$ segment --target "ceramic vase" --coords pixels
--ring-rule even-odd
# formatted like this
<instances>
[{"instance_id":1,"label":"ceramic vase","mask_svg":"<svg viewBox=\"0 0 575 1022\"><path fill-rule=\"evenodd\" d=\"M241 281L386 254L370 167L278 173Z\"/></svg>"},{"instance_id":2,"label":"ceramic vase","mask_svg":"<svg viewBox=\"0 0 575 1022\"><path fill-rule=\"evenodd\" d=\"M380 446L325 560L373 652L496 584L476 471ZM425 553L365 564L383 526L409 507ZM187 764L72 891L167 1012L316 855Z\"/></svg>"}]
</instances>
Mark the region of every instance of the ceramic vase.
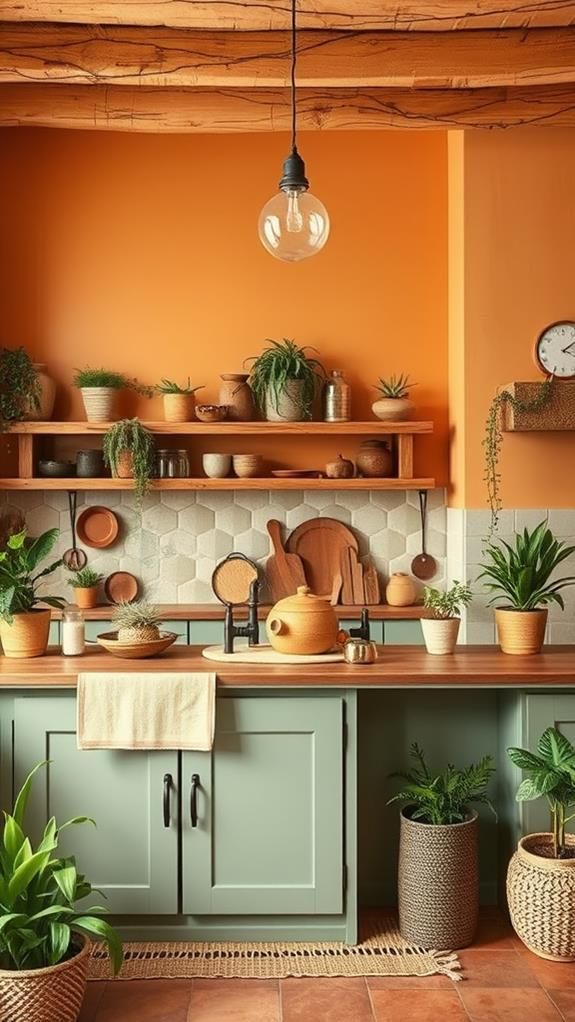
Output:
<instances>
[{"instance_id":1,"label":"ceramic vase","mask_svg":"<svg viewBox=\"0 0 575 1022\"><path fill-rule=\"evenodd\" d=\"M421 624L426 646L428 653L436 655L452 654L456 648L460 625L460 618L439 619L435 618L421 618Z\"/></svg>"},{"instance_id":2,"label":"ceramic vase","mask_svg":"<svg viewBox=\"0 0 575 1022\"><path fill-rule=\"evenodd\" d=\"M382 397L372 404L372 410L375 416L382 421L403 421L411 418L415 406L413 402L406 398L390 398Z\"/></svg>"},{"instance_id":3,"label":"ceramic vase","mask_svg":"<svg viewBox=\"0 0 575 1022\"><path fill-rule=\"evenodd\" d=\"M356 458L356 464L358 472L365 477L381 478L393 475L393 457L387 445L384 441L374 440L368 440L361 443L359 451Z\"/></svg>"},{"instance_id":4,"label":"ceramic vase","mask_svg":"<svg viewBox=\"0 0 575 1022\"><path fill-rule=\"evenodd\" d=\"M385 590L386 601L389 606L402 607L413 605L416 601L416 589L412 580L408 574L403 572L397 572L392 574Z\"/></svg>"},{"instance_id":5,"label":"ceramic vase","mask_svg":"<svg viewBox=\"0 0 575 1022\"><path fill-rule=\"evenodd\" d=\"M55 382L47 372L45 363L33 363L33 367L36 372L39 387L37 408L28 401L26 409L26 419L30 421L47 421L51 419L53 414L56 394L56 386Z\"/></svg>"},{"instance_id":6,"label":"ceramic vase","mask_svg":"<svg viewBox=\"0 0 575 1022\"><path fill-rule=\"evenodd\" d=\"M229 374L222 374L220 378L222 382L219 389L219 404L227 407L227 418L236 421L252 421L255 417L255 405L252 391L248 383L249 374L241 373L233 373Z\"/></svg>"}]
</instances>

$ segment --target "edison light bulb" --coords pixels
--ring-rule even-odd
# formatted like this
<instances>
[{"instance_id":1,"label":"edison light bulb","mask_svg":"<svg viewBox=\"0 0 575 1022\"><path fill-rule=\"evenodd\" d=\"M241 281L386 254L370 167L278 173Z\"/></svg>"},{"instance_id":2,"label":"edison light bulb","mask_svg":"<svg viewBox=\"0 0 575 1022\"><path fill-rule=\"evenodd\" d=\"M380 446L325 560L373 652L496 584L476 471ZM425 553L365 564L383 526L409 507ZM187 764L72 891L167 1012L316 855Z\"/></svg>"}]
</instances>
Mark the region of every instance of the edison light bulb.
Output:
<instances>
[{"instance_id":1,"label":"edison light bulb","mask_svg":"<svg viewBox=\"0 0 575 1022\"><path fill-rule=\"evenodd\" d=\"M260 240L269 253L278 259L286 261L299 261L314 255L322 249L328 239L330 226L329 216L321 201L307 191L292 188L281 191L265 204L260 215L258 228Z\"/></svg>"}]
</instances>

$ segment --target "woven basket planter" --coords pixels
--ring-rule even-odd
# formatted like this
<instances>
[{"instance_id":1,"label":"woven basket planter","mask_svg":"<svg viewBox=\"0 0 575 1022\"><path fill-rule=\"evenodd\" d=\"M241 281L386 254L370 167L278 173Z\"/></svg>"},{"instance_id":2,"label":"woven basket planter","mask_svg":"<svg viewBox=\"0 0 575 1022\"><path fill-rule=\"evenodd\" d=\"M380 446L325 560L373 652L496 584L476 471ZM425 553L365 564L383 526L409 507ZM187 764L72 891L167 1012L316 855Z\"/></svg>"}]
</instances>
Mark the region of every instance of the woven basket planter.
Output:
<instances>
[{"instance_id":1,"label":"woven basket planter","mask_svg":"<svg viewBox=\"0 0 575 1022\"><path fill-rule=\"evenodd\" d=\"M529 835L521 839L509 865L507 877L507 895L511 921L515 931L528 949L543 958L560 962L575 961L575 858L558 860L533 853L535 848L552 844L552 835L547 833ZM569 847L575 847L575 836L569 834L565 839Z\"/></svg>"},{"instance_id":2,"label":"woven basket planter","mask_svg":"<svg viewBox=\"0 0 575 1022\"><path fill-rule=\"evenodd\" d=\"M113 388L101 387L89 387L85 388L81 388L81 392L86 413L87 421L92 423L112 421L114 418L114 414L117 390Z\"/></svg>"},{"instance_id":3,"label":"woven basket planter","mask_svg":"<svg viewBox=\"0 0 575 1022\"><path fill-rule=\"evenodd\" d=\"M498 641L503 653L514 655L534 655L540 652L544 641L548 612L545 607L530 611L519 611L503 608L495 608L495 618Z\"/></svg>"},{"instance_id":4,"label":"woven basket planter","mask_svg":"<svg viewBox=\"0 0 575 1022\"><path fill-rule=\"evenodd\" d=\"M413 821L406 814L408 809L401 812L398 889L399 917L401 934L406 940L420 947L440 950L462 948L472 943L477 924L479 896L478 845L478 814L473 812L468 820L460 824L434 825Z\"/></svg>"},{"instance_id":5,"label":"woven basket planter","mask_svg":"<svg viewBox=\"0 0 575 1022\"><path fill-rule=\"evenodd\" d=\"M90 944L88 938L82 935L75 935L75 940L81 943L81 949L74 957L55 966L33 970L16 971L0 970L0 1019L4 1022L76 1022L78 1017L86 989Z\"/></svg>"}]
</instances>

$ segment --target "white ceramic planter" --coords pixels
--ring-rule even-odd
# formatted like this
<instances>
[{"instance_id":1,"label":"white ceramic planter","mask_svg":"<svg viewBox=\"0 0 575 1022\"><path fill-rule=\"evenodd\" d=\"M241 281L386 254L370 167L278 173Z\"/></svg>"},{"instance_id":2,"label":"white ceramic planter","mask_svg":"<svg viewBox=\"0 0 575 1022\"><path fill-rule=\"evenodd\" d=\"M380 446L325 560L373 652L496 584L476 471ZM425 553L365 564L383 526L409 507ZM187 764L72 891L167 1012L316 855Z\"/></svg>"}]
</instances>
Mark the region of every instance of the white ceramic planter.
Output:
<instances>
[{"instance_id":1,"label":"white ceramic planter","mask_svg":"<svg viewBox=\"0 0 575 1022\"><path fill-rule=\"evenodd\" d=\"M114 418L114 411L116 390L112 388L102 387L91 387L89 388L81 388L81 392L88 422L101 422L112 421Z\"/></svg>"},{"instance_id":2,"label":"white ceramic planter","mask_svg":"<svg viewBox=\"0 0 575 1022\"><path fill-rule=\"evenodd\" d=\"M388 398L382 397L372 404L372 410L375 416L382 421L403 421L411 418L415 406L412 401L406 398Z\"/></svg>"},{"instance_id":3,"label":"white ceramic planter","mask_svg":"<svg viewBox=\"0 0 575 1022\"><path fill-rule=\"evenodd\" d=\"M441 619L423 618L421 624L428 654L444 655L453 653L457 642L460 624L460 618Z\"/></svg>"}]
</instances>

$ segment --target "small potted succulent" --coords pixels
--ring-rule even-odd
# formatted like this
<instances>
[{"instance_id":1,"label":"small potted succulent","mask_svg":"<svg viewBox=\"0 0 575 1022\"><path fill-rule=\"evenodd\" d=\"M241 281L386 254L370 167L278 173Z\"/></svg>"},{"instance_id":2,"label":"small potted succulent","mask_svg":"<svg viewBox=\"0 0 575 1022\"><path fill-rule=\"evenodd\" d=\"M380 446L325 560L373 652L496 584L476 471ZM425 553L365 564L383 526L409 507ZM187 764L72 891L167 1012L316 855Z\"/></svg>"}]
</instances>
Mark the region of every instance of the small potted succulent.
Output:
<instances>
[{"instance_id":1,"label":"small potted succulent","mask_svg":"<svg viewBox=\"0 0 575 1022\"><path fill-rule=\"evenodd\" d=\"M507 750L512 763L526 774L515 795L518 802L545 798L550 809L553 833L532 833L521 838L509 865L507 877L507 893L511 922L517 934L530 950L541 957L555 961L575 961L575 836L566 834L566 824L573 819L575 803L575 749L569 740L553 726L543 732L537 744L536 752L514 747Z\"/></svg>"},{"instance_id":2,"label":"small potted succulent","mask_svg":"<svg viewBox=\"0 0 575 1022\"><path fill-rule=\"evenodd\" d=\"M0 553L0 636L5 656L15 658L24 658L44 655L48 644L51 613L50 607L61 609L65 601L58 597L38 594L38 589L45 577L54 572L63 563L60 557L42 570L39 565L52 551L58 539L59 530L54 528L33 539L28 539L25 529L8 537L4 548ZM48 605L44 609L41 604Z\"/></svg>"},{"instance_id":3,"label":"small potted succulent","mask_svg":"<svg viewBox=\"0 0 575 1022\"><path fill-rule=\"evenodd\" d=\"M404 781L400 791L388 801L387 805L399 801L405 803L400 815L400 837L398 891L399 922L402 936L414 945L441 950L465 947L472 942L477 924L479 897L478 840L478 814L471 807L475 804L485 804L495 813L487 792L494 769L492 757L486 756L478 763L461 769L451 765L437 775L430 773L422 750L415 743L410 750L416 765L410 770L392 775Z\"/></svg>"},{"instance_id":4,"label":"small potted succulent","mask_svg":"<svg viewBox=\"0 0 575 1022\"><path fill-rule=\"evenodd\" d=\"M305 351L314 350L307 347L300 347L292 340L285 338L281 341L268 340L268 347L259 355L246 360L252 363L249 382L258 407L268 421L300 421L311 418L313 401L319 386L325 375L324 368L318 360L307 356Z\"/></svg>"},{"instance_id":5,"label":"small potted succulent","mask_svg":"<svg viewBox=\"0 0 575 1022\"><path fill-rule=\"evenodd\" d=\"M575 577L551 578L558 566L575 552L575 546L568 546L554 537L544 519L530 532L526 527L523 532L515 534L513 544L500 540L491 542L486 546L480 576L487 590L494 594L489 603L504 601L495 611L498 640L502 651L509 654L530 655L540 652L544 640L549 604L554 603L564 610L561 590L575 583Z\"/></svg>"},{"instance_id":6,"label":"small potted succulent","mask_svg":"<svg viewBox=\"0 0 575 1022\"><path fill-rule=\"evenodd\" d=\"M183 386L165 378L155 387L155 391L163 396L164 416L166 421L182 423L192 421L194 417L195 407L195 393L203 386L192 387L188 376L187 384Z\"/></svg>"},{"instance_id":7,"label":"small potted succulent","mask_svg":"<svg viewBox=\"0 0 575 1022\"><path fill-rule=\"evenodd\" d=\"M90 609L95 607L97 603L98 587L103 577L101 574L89 567L85 567L77 572L68 580L68 584L73 588L75 601L78 607L82 609Z\"/></svg>"},{"instance_id":8,"label":"small potted succulent","mask_svg":"<svg viewBox=\"0 0 575 1022\"><path fill-rule=\"evenodd\" d=\"M463 609L469 605L472 599L472 593L470 587L465 583L455 581L445 592L432 587L424 587L424 608L430 612L430 616L421 619L421 624L428 654L450 654L454 652L458 637L460 625L460 616Z\"/></svg>"},{"instance_id":9,"label":"small potted succulent","mask_svg":"<svg viewBox=\"0 0 575 1022\"><path fill-rule=\"evenodd\" d=\"M120 937L101 916L106 909L84 904L93 893L91 885L77 869L74 858L60 855L58 845L60 831L71 826L94 823L86 817L77 817L59 825L53 817L48 821L36 848L25 832L25 814L34 776L45 764L40 762L27 777L15 801L12 813L4 813L0 854L0 886L2 893L0 908L0 1018L16 1022L77 1022L86 987L90 946L88 935L94 936L106 945L114 973L120 972L123 955Z\"/></svg>"},{"instance_id":10,"label":"small potted succulent","mask_svg":"<svg viewBox=\"0 0 575 1022\"><path fill-rule=\"evenodd\" d=\"M401 421L411 418L415 405L409 398L410 389L417 384L411 382L406 374L392 375L388 378L380 378L374 388L380 393L379 399L372 404L372 411L377 418L383 421Z\"/></svg>"},{"instance_id":11,"label":"small potted succulent","mask_svg":"<svg viewBox=\"0 0 575 1022\"><path fill-rule=\"evenodd\" d=\"M129 603L124 601L118 605L113 614L112 620L117 629L117 638L119 642L149 642L160 638L160 630L161 618L157 607L142 601Z\"/></svg>"},{"instance_id":12,"label":"small potted succulent","mask_svg":"<svg viewBox=\"0 0 575 1022\"><path fill-rule=\"evenodd\" d=\"M133 477L137 503L141 506L143 498L149 488L154 470L155 446L152 433L144 427L138 418L123 419L111 425L103 437L103 451L105 463L114 477L128 479Z\"/></svg>"}]
</instances>

